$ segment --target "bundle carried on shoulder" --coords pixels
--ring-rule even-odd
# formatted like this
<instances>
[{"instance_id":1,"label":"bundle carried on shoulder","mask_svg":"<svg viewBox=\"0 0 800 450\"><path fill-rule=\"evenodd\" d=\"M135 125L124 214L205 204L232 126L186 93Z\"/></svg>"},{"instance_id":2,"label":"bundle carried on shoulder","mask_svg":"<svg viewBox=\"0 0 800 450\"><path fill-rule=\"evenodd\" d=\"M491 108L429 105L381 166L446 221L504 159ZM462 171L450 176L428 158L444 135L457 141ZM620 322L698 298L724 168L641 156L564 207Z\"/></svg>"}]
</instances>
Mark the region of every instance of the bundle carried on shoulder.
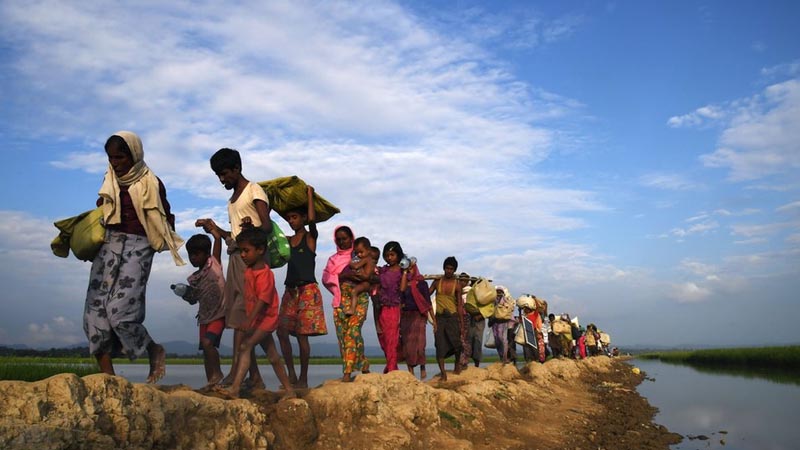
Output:
<instances>
[{"instance_id":1,"label":"bundle carried on shoulder","mask_svg":"<svg viewBox=\"0 0 800 450\"><path fill-rule=\"evenodd\" d=\"M536 306L535 309L542 317L546 317L548 314L548 305L547 301L538 297L534 296L533 297Z\"/></svg>"},{"instance_id":2,"label":"bundle carried on shoulder","mask_svg":"<svg viewBox=\"0 0 800 450\"><path fill-rule=\"evenodd\" d=\"M572 328L569 322L561 319L556 319L552 324L552 329L555 334L567 335L571 335L572 331Z\"/></svg>"},{"instance_id":3,"label":"bundle carried on shoulder","mask_svg":"<svg viewBox=\"0 0 800 450\"><path fill-rule=\"evenodd\" d=\"M494 315L495 319L500 320L509 320L513 318L514 308L515 304L513 299L505 298L499 302L495 306L495 311Z\"/></svg>"},{"instance_id":4,"label":"bundle carried on shoulder","mask_svg":"<svg viewBox=\"0 0 800 450\"><path fill-rule=\"evenodd\" d=\"M485 305L491 303L493 303L497 295L494 287L490 284L488 280L484 278L480 278L473 286L472 290L469 292L474 292L475 297L476 301L479 306Z\"/></svg>"},{"instance_id":5,"label":"bundle carried on shoulder","mask_svg":"<svg viewBox=\"0 0 800 450\"><path fill-rule=\"evenodd\" d=\"M60 232L51 243L51 249L56 256L66 258L70 251L79 259L85 261L92 261L103 244L105 237L102 206L92 210L86 211L76 216L58 221L53 224Z\"/></svg>"},{"instance_id":6,"label":"bundle carried on shoulder","mask_svg":"<svg viewBox=\"0 0 800 450\"><path fill-rule=\"evenodd\" d=\"M465 310L470 314L475 315L479 314L485 318L491 318L494 314L495 307L493 302L482 305L478 305L477 299L475 295L474 288L472 288L467 291L467 295L465 305Z\"/></svg>"},{"instance_id":7,"label":"bundle carried on shoulder","mask_svg":"<svg viewBox=\"0 0 800 450\"><path fill-rule=\"evenodd\" d=\"M286 177L281 177L265 181L258 182L266 194L270 204L270 208L275 211L285 219L287 213L291 210L298 208L307 207L308 200L307 193L307 184L300 178L296 176L290 176ZM341 211L334 205L315 192L313 197L314 207L317 223L326 221Z\"/></svg>"},{"instance_id":8,"label":"bundle carried on shoulder","mask_svg":"<svg viewBox=\"0 0 800 450\"><path fill-rule=\"evenodd\" d=\"M269 235L267 243L267 248L269 255L269 264L270 268L278 268L287 264L291 256L291 249L289 241L280 227L275 221L271 221L272 231Z\"/></svg>"}]
</instances>

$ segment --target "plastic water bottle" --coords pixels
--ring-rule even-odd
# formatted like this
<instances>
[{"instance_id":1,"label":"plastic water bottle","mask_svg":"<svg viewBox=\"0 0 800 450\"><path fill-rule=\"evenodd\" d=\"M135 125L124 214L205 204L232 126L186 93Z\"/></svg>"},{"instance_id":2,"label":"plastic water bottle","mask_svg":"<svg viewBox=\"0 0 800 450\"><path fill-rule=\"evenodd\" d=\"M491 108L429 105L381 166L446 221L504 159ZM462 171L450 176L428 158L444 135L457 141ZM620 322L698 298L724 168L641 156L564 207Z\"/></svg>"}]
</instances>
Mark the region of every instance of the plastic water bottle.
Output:
<instances>
[{"instance_id":1,"label":"plastic water bottle","mask_svg":"<svg viewBox=\"0 0 800 450\"><path fill-rule=\"evenodd\" d=\"M170 287L177 296L182 297L192 288L188 285L183 283L179 283L177 284L172 284Z\"/></svg>"},{"instance_id":2,"label":"plastic water bottle","mask_svg":"<svg viewBox=\"0 0 800 450\"><path fill-rule=\"evenodd\" d=\"M400 268L404 270L409 268L412 265L416 264L417 260L416 257L409 257L405 254L399 263Z\"/></svg>"}]
</instances>

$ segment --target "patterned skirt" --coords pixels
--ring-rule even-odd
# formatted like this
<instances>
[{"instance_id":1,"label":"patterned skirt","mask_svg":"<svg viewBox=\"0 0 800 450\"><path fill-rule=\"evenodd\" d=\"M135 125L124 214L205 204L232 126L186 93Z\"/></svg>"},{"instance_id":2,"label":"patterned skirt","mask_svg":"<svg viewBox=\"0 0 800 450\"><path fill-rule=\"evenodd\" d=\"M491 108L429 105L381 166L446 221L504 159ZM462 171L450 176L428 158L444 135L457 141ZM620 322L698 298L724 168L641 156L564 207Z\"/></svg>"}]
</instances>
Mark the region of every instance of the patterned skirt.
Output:
<instances>
[{"instance_id":1,"label":"patterned skirt","mask_svg":"<svg viewBox=\"0 0 800 450\"><path fill-rule=\"evenodd\" d=\"M104 242L92 264L86 298L83 325L89 344L90 353L94 355L105 353L115 356L125 355L131 359L143 356L152 339L143 324L145 316L145 300L146 286L149 278L154 252L146 236L143 236L108 230Z\"/></svg>"},{"instance_id":2,"label":"patterned skirt","mask_svg":"<svg viewBox=\"0 0 800 450\"><path fill-rule=\"evenodd\" d=\"M402 352L406 363L410 368L419 365L424 365L426 362L425 347L426 349L426 333L427 317L419 313L419 311L414 310L410 311L402 311L400 324L401 344Z\"/></svg>"},{"instance_id":3,"label":"patterned skirt","mask_svg":"<svg viewBox=\"0 0 800 450\"><path fill-rule=\"evenodd\" d=\"M355 313L349 316L345 314L344 305L349 305L353 292L353 285L349 283L341 283L341 303L339 307L334 308L333 314L337 337L343 362L343 372L348 374L355 370L366 371L370 366L364 354L364 344L361 329L366 318L370 301L368 292L361 293L357 300Z\"/></svg>"}]
</instances>

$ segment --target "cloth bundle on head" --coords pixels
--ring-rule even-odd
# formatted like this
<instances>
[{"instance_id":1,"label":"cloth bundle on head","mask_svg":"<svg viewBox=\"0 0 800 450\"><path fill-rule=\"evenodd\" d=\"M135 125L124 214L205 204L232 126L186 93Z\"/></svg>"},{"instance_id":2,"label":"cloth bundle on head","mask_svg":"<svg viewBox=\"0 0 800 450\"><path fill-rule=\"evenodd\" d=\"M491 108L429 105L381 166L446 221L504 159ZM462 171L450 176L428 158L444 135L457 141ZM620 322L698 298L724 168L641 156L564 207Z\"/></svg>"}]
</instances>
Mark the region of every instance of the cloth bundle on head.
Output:
<instances>
[{"instance_id":1,"label":"cloth bundle on head","mask_svg":"<svg viewBox=\"0 0 800 450\"><path fill-rule=\"evenodd\" d=\"M527 308L532 310L536 310L536 303L533 297L527 294L524 294L517 299L517 306L521 308Z\"/></svg>"},{"instance_id":2,"label":"cloth bundle on head","mask_svg":"<svg viewBox=\"0 0 800 450\"><path fill-rule=\"evenodd\" d=\"M335 308L340 306L341 302L341 292L339 282L339 275L349 263L352 258L353 245L351 240L351 246L345 249L341 249L336 245L336 253L329 258L322 274L322 284L330 291L333 296L332 306ZM334 242L336 242L336 233L342 228L347 226L337 226L334 231Z\"/></svg>"},{"instance_id":3,"label":"cloth bundle on head","mask_svg":"<svg viewBox=\"0 0 800 450\"><path fill-rule=\"evenodd\" d=\"M184 240L170 227L161 198L158 180L145 163L142 143L140 139L135 133L128 131L119 131L113 134L124 139L130 151L134 165L123 177L117 177L110 162L107 168L103 183L98 193L103 200L103 213L106 225L121 224L120 186L126 186L138 218L145 230L150 245L158 252L169 249L176 264L181 265L186 264L177 252Z\"/></svg>"}]
</instances>

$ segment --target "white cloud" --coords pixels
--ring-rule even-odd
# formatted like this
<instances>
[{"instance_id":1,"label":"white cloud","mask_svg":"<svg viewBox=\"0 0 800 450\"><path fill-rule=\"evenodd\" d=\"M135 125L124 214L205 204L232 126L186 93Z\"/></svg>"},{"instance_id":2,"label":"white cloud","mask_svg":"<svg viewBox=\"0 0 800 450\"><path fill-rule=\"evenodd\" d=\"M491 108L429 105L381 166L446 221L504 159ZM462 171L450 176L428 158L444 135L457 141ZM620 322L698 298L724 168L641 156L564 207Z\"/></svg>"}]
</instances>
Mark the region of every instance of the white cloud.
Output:
<instances>
[{"instance_id":1,"label":"white cloud","mask_svg":"<svg viewBox=\"0 0 800 450\"><path fill-rule=\"evenodd\" d=\"M725 117L725 111L718 107L719 106L708 105L701 107L690 113L683 115L670 117L667 122L669 126L674 128L691 127L695 127L707 124Z\"/></svg>"},{"instance_id":2,"label":"white cloud","mask_svg":"<svg viewBox=\"0 0 800 450\"><path fill-rule=\"evenodd\" d=\"M640 184L647 187L669 190L676 190L676 191L697 189L702 186L693 182L682 175L678 174L650 173L652 174L641 175L639 179Z\"/></svg>"},{"instance_id":3,"label":"white cloud","mask_svg":"<svg viewBox=\"0 0 800 450\"><path fill-rule=\"evenodd\" d=\"M748 237L754 237L771 236L783 230L800 226L800 222L777 222L779 223L756 224L737 224L731 225L732 233L736 235Z\"/></svg>"},{"instance_id":4,"label":"white cloud","mask_svg":"<svg viewBox=\"0 0 800 450\"><path fill-rule=\"evenodd\" d=\"M671 287L670 297L680 303L692 303L701 302L708 299L712 293L709 289L701 287L692 282L684 282L686 283L673 284Z\"/></svg>"},{"instance_id":5,"label":"white cloud","mask_svg":"<svg viewBox=\"0 0 800 450\"><path fill-rule=\"evenodd\" d=\"M763 93L731 105L731 119L719 138L719 147L713 153L702 155L700 159L706 167L729 169L729 179L735 181L754 180L771 175L796 173L800 166L800 80L794 79L766 87Z\"/></svg>"},{"instance_id":6,"label":"white cloud","mask_svg":"<svg viewBox=\"0 0 800 450\"><path fill-rule=\"evenodd\" d=\"M27 326L27 332L23 340L28 346L35 347L42 345L49 346L60 347L83 343L86 338L84 334L79 332L80 326L74 322L62 316L58 316L52 318L49 322L43 323L29 323Z\"/></svg>"},{"instance_id":7,"label":"white cloud","mask_svg":"<svg viewBox=\"0 0 800 450\"><path fill-rule=\"evenodd\" d=\"M798 210L800 210L800 201L794 201L781 206L776 209L776 212L792 212Z\"/></svg>"},{"instance_id":8,"label":"white cloud","mask_svg":"<svg viewBox=\"0 0 800 450\"><path fill-rule=\"evenodd\" d=\"M800 60L796 60L791 62L776 65L770 67L762 68L760 73L764 78L770 79L780 77L793 77L800 74Z\"/></svg>"},{"instance_id":9,"label":"white cloud","mask_svg":"<svg viewBox=\"0 0 800 450\"><path fill-rule=\"evenodd\" d=\"M676 227L670 230L668 234L680 238L684 238L693 235L698 234L702 235L711 232L719 227L719 223L715 221L702 219L704 220L699 223L695 223L688 228Z\"/></svg>"},{"instance_id":10,"label":"white cloud","mask_svg":"<svg viewBox=\"0 0 800 450\"><path fill-rule=\"evenodd\" d=\"M765 238L764 238L758 237L760 238L754 238L742 240L738 240L734 241L734 244L739 245L751 245L765 243L769 241Z\"/></svg>"}]
</instances>

